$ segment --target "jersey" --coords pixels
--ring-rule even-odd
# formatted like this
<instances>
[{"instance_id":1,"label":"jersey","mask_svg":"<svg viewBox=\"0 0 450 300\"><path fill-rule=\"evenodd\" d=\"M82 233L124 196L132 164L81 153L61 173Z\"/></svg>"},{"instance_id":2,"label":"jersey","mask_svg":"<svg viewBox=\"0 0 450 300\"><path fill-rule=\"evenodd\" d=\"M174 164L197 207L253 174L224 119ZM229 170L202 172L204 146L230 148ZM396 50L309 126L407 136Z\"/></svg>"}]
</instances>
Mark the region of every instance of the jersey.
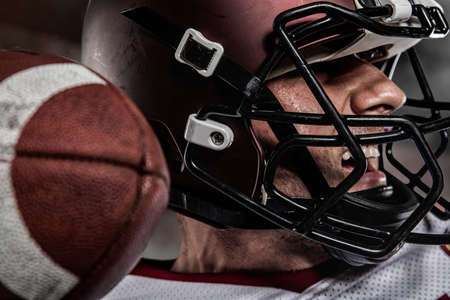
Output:
<instances>
[{"instance_id":1,"label":"jersey","mask_svg":"<svg viewBox=\"0 0 450 300\"><path fill-rule=\"evenodd\" d=\"M396 254L392 258L380 264L360 267L351 267L332 260L313 268L297 272L278 272L262 274L240 273L206 274L180 274L157 268L147 261L142 261L133 272L129 275L104 298L108 300L169 299L183 300L188 299L259 299L277 299L281 300L300 299L322 300L337 299L350 300L373 299L403 299L450 300L450 246L428 246L407 244ZM434 220L432 227L441 227L445 223ZM422 229L429 227L431 223L421 224Z\"/></svg>"}]
</instances>

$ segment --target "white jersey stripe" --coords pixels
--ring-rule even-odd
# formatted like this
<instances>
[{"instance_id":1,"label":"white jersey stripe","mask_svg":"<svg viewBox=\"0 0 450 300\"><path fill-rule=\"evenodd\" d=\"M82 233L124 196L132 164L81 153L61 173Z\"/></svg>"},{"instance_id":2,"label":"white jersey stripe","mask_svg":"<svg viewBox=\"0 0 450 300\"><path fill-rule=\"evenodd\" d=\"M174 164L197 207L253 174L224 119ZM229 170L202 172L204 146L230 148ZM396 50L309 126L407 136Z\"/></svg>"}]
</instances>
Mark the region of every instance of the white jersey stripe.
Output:
<instances>
[{"instance_id":1,"label":"white jersey stripe","mask_svg":"<svg viewBox=\"0 0 450 300\"><path fill-rule=\"evenodd\" d=\"M54 95L70 88L88 84L107 84L99 76L82 66L72 63L63 63L38 66L18 72L0 82L0 282L17 295L26 299L59 299L77 284L78 278L73 274L57 265L37 244L30 235L23 221L17 206L10 174L11 161L14 157L14 149L23 128L41 104Z\"/></svg>"}]
</instances>

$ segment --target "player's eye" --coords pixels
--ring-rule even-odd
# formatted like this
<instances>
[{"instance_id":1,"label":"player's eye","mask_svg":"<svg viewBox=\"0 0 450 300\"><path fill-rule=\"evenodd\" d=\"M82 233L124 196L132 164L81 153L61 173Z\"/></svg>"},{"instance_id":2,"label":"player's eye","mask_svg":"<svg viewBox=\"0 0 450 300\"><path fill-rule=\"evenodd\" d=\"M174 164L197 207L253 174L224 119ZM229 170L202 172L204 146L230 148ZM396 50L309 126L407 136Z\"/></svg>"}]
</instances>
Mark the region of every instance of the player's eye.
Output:
<instances>
[{"instance_id":1,"label":"player's eye","mask_svg":"<svg viewBox=\"0 0 450 300\"><path fill-rule=\"evenodd\" d=\"M374 64L376 67L380 61L381 62L385 60L388 54L387 49L386 51L386 46L380 46L375 48L355 54L356 57L363 61Z\"/></svg>"}]
</instances>

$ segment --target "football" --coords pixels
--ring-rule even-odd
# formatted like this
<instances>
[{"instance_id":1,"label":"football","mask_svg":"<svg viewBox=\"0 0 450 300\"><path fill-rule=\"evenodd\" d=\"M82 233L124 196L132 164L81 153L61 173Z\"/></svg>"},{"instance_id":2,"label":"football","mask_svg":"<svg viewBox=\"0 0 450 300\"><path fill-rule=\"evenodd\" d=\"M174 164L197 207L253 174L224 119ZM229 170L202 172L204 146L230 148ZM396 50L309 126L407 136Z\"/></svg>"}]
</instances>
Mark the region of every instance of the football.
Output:
<instances>
[{"instance_id":1,"label":"football","mask_svg":"<svg viewBox=\"0 0 450 300\"><path fill-rule=\"evenodd\" d=\"M152 231L167 203L170 181L163 153L156 136L144 117L126 95L100 75L79 64L57 56L17 51L0 51L0 299L96 299L102 297L134 267L146 246Z\"/></svg>"}]
</instances>

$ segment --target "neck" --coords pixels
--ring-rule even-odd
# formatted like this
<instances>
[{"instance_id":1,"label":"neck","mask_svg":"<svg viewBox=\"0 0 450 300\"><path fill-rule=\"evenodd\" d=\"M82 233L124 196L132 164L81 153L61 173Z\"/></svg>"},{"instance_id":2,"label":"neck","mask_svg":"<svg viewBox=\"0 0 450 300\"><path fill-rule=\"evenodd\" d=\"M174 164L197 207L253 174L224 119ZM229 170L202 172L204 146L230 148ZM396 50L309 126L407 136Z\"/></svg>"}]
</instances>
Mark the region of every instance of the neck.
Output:
<instances>
[{"instance_id":1,"label":"neck","mask_svg":"<svg viewBox=\"0 0 450 300\"><path fill-rule=\"evenodd\" d=\"M218 229L207 225L184 216L178 216L183 238L182 240L180 254L171 271L185 273L213 273L239 271L258 272L298 271L313 267L329 258L325 250L318 244L286 230L260 230Z\"/></svg>"}]
</instances>

